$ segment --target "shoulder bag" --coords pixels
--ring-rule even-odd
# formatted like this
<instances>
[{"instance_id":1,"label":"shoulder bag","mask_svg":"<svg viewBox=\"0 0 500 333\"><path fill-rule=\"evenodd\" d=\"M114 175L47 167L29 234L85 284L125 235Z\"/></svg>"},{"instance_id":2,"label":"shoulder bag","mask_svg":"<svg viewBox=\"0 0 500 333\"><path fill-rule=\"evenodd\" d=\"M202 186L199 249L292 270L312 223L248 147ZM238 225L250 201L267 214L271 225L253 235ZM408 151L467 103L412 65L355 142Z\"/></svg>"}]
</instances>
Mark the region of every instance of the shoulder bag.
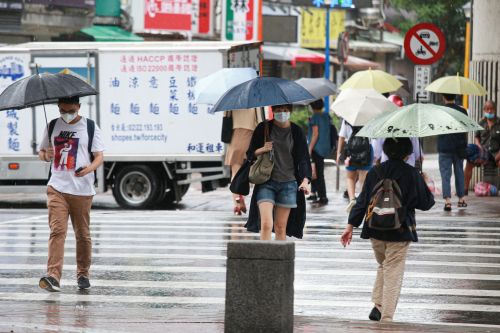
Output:
<instances>
[{"instance_id":1,"label":"shoulder bag","mask_svg":"<svg viewBox=\"0 0 500 333\"><path fill-rule=\"evenodd\" d=\"M262 154L258 156L256 160L251 166L249 172L249 181L255 185L262 184L268 181L271 177L272 170L274 165L273 158L273 151ZM266 119L264 122L264 143L268 141L269 137L269 127Z\"/></svg>"}]
</instances>

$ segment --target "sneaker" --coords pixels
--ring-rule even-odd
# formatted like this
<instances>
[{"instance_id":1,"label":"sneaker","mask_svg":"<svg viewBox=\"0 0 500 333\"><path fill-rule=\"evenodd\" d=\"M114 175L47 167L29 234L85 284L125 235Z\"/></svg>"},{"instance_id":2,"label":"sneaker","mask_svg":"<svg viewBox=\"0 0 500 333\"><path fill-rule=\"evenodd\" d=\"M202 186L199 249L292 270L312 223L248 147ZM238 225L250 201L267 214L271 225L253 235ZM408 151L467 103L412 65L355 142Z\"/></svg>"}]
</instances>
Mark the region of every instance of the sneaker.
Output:
<instances>
[{"instance_id":1,"label":"sneaker","mask_svg":"<svg viewBox=\"0 0 500 333\"><path fill-rule=\"evenodd\" d=\"M45 276L41 278L39 282L39 287L48 291L53 292L58 292L60 291L60 287L59 282L53 277L49 276Z\"/></svg>"},{"instance_id":2,"label":"sneaker","mask_svg":"<svg viewBox=\"0 0 500 333\"><path fill-rule=\"evenodd\" d=\"M377 307L373 307L369 315L369 319L373 321L380 321L381 319L381 314Z\"/></svg>"},{"instance_id":3,"label":"sneaker","mask_svg":"<svg viewBox=\"0 0 500 333\"><path fill-rule=\"evenodd\" d=\"M351 200L345 210L345 211L349 213L353 207L356 203L356 200L354 199L352 200Z\"/></svg>"},{"instance_id":4,"label":"sneaker","mask_svg":"<svg viewBox=\"0 0 500 333\"><path fill-rule=\"evenodd\" d=\"M311 201L317 201L318 199L318 197L314 194L310 195L309 198L308 196L306 200Z\"/></svg>"},{"instance_id":5,"label":"sneaker","mask_svg":"<svg viewBox=\"0 0 500 333\"><path fill-rule=\"evenodd\" d=\"M326 198L322 198L320 199L312 202L312 204L316 207L320 207L324 206L328 204L328 199Z\"/></svg>"},{"instance_id":6,"label":"sneaker","mask_svg":"<svg viewBox=\"0 0 500 333\"><path fill-rule=\"evenodd\" d=\"M88 278L84 276L80 276L77 281L78 287L81 290L90 289L91 287L90 283Z\"/></svg>"}]
</instances>

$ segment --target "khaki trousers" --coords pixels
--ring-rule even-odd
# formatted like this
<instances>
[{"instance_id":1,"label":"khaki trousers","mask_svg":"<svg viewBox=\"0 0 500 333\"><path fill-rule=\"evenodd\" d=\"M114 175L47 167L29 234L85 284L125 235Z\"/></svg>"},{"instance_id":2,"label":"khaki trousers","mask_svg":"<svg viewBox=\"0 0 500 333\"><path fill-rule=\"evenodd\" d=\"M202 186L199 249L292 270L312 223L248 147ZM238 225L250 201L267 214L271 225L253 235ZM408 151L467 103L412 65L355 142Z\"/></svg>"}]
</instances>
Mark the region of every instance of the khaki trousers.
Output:
<instances>
[{"instance_id":1,"label":"khaki trousers","mask_svg":"<svg viewBox=\"0 0 500 333\"><path fill-rule=\"evenodd\" d=\"M381 313L381 321L392 321L396 308L401 290L405 266L406 255L409 248L410 242L394 242L382 241L371 238L371 242L378 265L379 263L375 283L372 294L372 300L374 304L381 305L380 311Z\"/></svg>"},{"instance_id":2,"label":"khaki trousers","mask_svg":"<svg viewBox=\"0 0 500 333\"><path fill-rule=\"evenodd\" d=\"M64 246L67 233L68 223L68 218L71 217L71 219L76 240L77 277L84 276L88 277L91 260L92 245L90 234L90 212L93 196L81 196L62 193L49 186L47 190L50 234L48 248L48 253L47 274L55 278L60 281L62 273L64 257Z\"/></svg>"}]
</instances>

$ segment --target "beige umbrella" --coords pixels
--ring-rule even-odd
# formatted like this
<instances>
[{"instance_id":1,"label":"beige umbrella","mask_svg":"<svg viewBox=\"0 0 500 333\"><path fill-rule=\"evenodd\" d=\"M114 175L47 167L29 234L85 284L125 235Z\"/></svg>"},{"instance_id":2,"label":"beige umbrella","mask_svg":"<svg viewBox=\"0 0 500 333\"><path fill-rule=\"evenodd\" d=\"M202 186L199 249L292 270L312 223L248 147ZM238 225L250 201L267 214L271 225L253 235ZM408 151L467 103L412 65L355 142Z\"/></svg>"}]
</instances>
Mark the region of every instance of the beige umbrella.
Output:
<instances>
[{"instance_id":1,"label":"beige umbrella","mask_svg":"<svg viewBox=\"0 0 500 333\"><path fill-rule=\"evenodd\" d=\"M345 82L344 82L340 88L341 90L350 89L374 89L380 93L384 93L391 92L398 90L403 84L399 81L392 75L385 72L381 70L377 70L367 69L369 70L361 71L357 72L353 75Z\"/></svg>"},{"instance_id":2,"label":"beige umbrella","mask_svg":"<svg viewBox=\"0 0 500 333\"><path fill-rule=\"evenodd\" d=\"M459 76L458 72L456 76L446 76L438 79L434 81L425 88L425 90L437 93L441 93L461 95L473 95L482 96L487 94L487 92L481 84L474 80L460 76Z\"/></svg>"}]
</instances>

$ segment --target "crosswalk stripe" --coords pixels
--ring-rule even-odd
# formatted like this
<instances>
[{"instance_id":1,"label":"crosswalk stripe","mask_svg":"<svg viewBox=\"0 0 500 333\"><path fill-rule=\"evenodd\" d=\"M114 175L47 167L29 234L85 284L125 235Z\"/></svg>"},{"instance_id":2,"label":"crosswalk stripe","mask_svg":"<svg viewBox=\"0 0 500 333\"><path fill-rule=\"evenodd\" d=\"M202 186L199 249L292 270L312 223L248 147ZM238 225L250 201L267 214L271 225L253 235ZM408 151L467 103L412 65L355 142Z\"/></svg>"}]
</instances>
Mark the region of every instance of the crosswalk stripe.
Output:
<instances>
[{"instance_id":1,"label":"crosswalk stripe","mask_svg":"<svg viewBox=\"0 0 500 333\"><path fill-rule=\"evenodd\" d=\"M166 296L129 296L123 295L119 296L111 295L90 295L53 293L49 294L45 293L2 293L0 295L0 299L4 300L29 301L48 301L69 302L73 303L78 302L130 303L178 304L218 304L223 305L226 301L221 297L188 297ZM414 309L458 311L489 312L500 312L500 306L496 305L488 305L474 304L474 308L467 304L420 303L411 303L399 302L398 307L404 309ZM300 299L294 299L294 306L335 307L344 307L367 308L373 304L364 298L355 300L322 300Z\"/></svg>"},{"instance_id":2,"label":"crosswalk stripe","mask_svg":"<svg viewBox=\"0 0 500 333\"><path fill-rule=\"evenodd\" d=\"M216 255L180 254L168 254L146 253L137 253L94 253L92 257L99 258L129 258L152 259L179 259L202 260L216 260L223 261L227 260L226 256L220 255ZM447 262L435 261L411 260L406 260L406 265L425 266L440 266L463 267L494 268L500 268L500 264L494 263L468 262L446 261ZM296 261L311 262L340 263L357 263L374 264L374 259L354 258L333 258L305 257L299 256L295 258ZM47 257L46 253L14 252L0 252L0 257ZM77 257L75 252L66 252L64 257L69 258Z\"/></svg>"},{"instance_id":3,"label":"crosswalk stripe","mask_svg":"<svg viewBox=\"0 0 500 333\"><path fill-rule=\"evenodd\" d=\"M162 245L104 245L100 244L91 246L95 250L123 249L134 250L144 250L148 249L153 250L185 250L190 251L195 250L225 252L226 250L226 246L184 246ZM413 255L418 256L433 256L456 257L473 257L496 258L500 258L500 253L454 252L442 251L438 252L424 251L414 251L419 248L412 245L412 251L409 252L409 258ZM345 254L347 250L343 249L303 247L299 246L296 254L300 256L300 253L340 253ZM46 250L47 248L47 242L45 241L40 243L16 244L0 243L0 248L7 248L11 249L18 248L38 248ZM373 254L373 250L369 249L361 249L353 247L348 250L361 254ZM69 240L65 246L66 249L75 249L76 245Z\"/></svg>"},{"instance_id":4,"label":"crosswalk stripe","mask_svg":"<svg viewBox=\"0 0 500 333\"><path fill-rule=\"evenodd\" d=\"M137 272L178 273L225 273L225 267L193 266L154 266L114 265L92 265L92 271L120 272ZM464 280L473 280L500 281L500 275L488 274L447 273L427 272L411 272L405 272L405 278L418 278L441 279ZM356 270L334 269L301 269L296 272L297 275L315 275L338 276L359 276L370 277L375 276L376 270ZM0 264L0 270L26 270L30 271L35 270L46 270L46 266L41 264ZM65 265L65 269L76 270L76 265Z\"/></svg>"},{"instance_id":5,"label":"crosswalk stripe","mask_svg":"<svg viewBox=\"0 0 500 333\"><path fill-rule=\"evenodd\" d=\"M92 279L91 283L93 287L121 287L126 288L130 287L137 288L154 288L177 289L216 289L225 290L225 282L195 281L184 281L180 282L174 281L150 281L108 280ZM459 296L488 297L500 297L500 290L494 290L459 289L433 288L408 288L402 287L402 295L432 295L436 296L440 295ZM346 292L356 290L356 292L371 293L373 287L366 285L351 285L311 284L295 283L294 287L295 291L310 291L333 292ZM14 279L0 278L0 286L21 285L38 286L38 278L18 278Z\"/></svg>"}]
</instances>

